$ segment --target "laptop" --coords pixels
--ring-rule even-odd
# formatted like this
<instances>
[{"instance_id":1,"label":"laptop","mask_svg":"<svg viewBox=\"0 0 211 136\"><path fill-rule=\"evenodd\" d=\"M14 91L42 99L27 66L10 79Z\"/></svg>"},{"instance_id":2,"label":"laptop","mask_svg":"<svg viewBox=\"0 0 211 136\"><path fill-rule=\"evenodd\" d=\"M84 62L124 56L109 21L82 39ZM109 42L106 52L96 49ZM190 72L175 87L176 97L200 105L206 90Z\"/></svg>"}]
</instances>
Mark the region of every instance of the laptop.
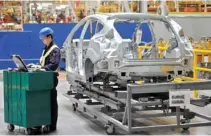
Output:
<instances>
[{"instance_id":1,"label":"laptop","mask_svg":"<svg viewBox=\"0 0 211 136\"><path fill-rule=\"evenodd\" d=\"M22 59L19 55L12 55L11 57L15 64L19 70L24 72L28 72L28 69Z\"/></svg>"}]
</instances>

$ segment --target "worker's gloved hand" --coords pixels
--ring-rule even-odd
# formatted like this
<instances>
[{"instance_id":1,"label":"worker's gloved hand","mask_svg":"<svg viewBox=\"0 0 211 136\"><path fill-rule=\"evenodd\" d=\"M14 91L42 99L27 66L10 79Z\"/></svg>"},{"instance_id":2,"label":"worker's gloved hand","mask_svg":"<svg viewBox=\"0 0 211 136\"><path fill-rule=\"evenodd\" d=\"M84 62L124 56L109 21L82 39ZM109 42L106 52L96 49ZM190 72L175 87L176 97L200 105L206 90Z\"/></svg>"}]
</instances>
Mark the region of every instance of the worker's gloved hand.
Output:
<instances>
[{"instance_id":1,"label":"worker's gloved hand","mask_svg":"<svg viewBox=\"0 0 211 136\"><path fill-rule=\"evenodd\" d=\"M41 69L41 65L33 65L32 68L39 69Z\"/></svg>"},{"instance_id":2,"label":"worker's gloved hand","mask_svg":"<svg viewBox=\"0 0 211 136\"><path fill-rule=\"evenodd\" d=\"M42 65L34 65L34 70L37 71L47 71L45 69L40 66Z\"/></svg>"},{"instance_id":3,"label":"worker's gloved hand","mask_svg":"<svg viewBox=\"0 0 211 136\"><path fill-rule=\"evenodd\" d=\"M36 64L31 63L27 65L27 68L31 68Z\"/></svg>"}]
</instances>

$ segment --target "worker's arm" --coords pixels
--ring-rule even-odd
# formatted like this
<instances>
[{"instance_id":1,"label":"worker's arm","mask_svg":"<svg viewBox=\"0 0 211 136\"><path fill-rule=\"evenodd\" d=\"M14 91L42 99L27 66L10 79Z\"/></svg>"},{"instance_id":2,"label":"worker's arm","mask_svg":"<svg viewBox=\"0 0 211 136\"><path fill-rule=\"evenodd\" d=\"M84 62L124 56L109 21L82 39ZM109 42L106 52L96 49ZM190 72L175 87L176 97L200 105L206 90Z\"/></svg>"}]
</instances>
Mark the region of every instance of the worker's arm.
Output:
<instances>
[{"instance_id":1,"label":"worker's arm","mask_svg":"<svg viewBox=\"0 0 211 136\"><path fill-rule=\"evenodd\" d=\"M49 62L43 67L41 68L43 68L47 71L54 71L58 68L60 60L61 55L60 54L60 49L57 48L53 50L49 55Z\"/></svg>"}]
</instances>

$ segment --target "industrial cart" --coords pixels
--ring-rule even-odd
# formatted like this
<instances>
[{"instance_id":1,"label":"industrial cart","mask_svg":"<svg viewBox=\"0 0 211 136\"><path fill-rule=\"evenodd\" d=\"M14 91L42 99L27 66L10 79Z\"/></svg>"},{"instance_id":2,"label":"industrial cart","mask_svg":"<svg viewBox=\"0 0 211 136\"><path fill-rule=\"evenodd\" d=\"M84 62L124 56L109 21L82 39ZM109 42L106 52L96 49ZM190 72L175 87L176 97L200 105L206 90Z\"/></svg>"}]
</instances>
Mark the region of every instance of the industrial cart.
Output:
<instances>
[{"instance_id":1,"label":"industrial cart","mask_svg":"<svg viewBox=\"0 0 211 136\"><path fill-rule=\"evenodd\" d=\"M115 90L113 87L112 91L106 90L102 90L99 86L89 85L80 82L80 88L78 88L77 92L72 90L63 95L71 100L74 111L78 110L91 115L94 119L98 119L105 123L106 133L110 135L115 134L115 128L118 127L124 130L130 134L136 132L144 131L148 130L159 129L182 128L183 130L187 130L191 127L211 126L211 117L206 115L201 114L200 111L196 112L192 111L187 108L174 103L172 102L180 102L180 100L187 100L185 94L190 94L190 92L196 89L199 90L211 90L211 81L195 81L191 82L187 82L175 83L176 82L166 83L142 84L143 85L127 84L127 90ZM168 118L173 117L176 123L164 125L163 124L149 125L145 126L133 123L137 119L157 118L155 117L159 117ZM169 99L163 101L155 98L148 98L145 100L139 99L141 100L137 101L132 97L135 95L145 94L147 93L168 93L169 97L176 98L173 100ZM198 106L203 107L211 102L211 98L209 97L198 99L189 99L189 103ZM192 120L196 117L206 120L198 122ZM139 113L143 111L144 112L152 112L150 113ZM162 111L160 112L155 112L153 111ZM182 96L185 98L179 98Z\"/></svg>"},{"instance_id":2,"label":"industrial cart","mask_svg":"<svg viewBox=\"0 0 211 136\"><path fill-rule=\"evenodd\" d=\"M8 130L12 132L15 128L15 126L24 127L25 129L25 134L33 134L33 128L37 126L47 125L51 124L51 111L50 94L51 88L52 90L54 86L53 77L54 72L44 72L38 71L30 72L8 71L4 71L3 73L4 89L4 121L9 124L8 125ZM41 132L41 127L40 130Z\"/></svg>"}]
</instances>

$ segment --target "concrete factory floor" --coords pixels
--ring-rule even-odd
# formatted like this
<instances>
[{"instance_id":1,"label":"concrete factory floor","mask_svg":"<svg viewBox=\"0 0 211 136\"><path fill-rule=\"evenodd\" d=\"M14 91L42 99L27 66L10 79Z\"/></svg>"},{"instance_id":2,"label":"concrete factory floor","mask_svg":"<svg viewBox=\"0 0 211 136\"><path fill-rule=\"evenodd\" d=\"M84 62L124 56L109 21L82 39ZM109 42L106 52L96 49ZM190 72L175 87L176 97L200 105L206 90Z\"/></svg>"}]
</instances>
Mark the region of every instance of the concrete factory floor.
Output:
<instances>
[{"instance_id":1,"label":"concrete factory floor","mask_svg":"<svg viewBox=\"0 0 211 136\"><path fill-rule=\"evenodd\" d=\"M104 125L98 121L91 119L83 114L79 112L73 112L71 104L69 100L61 94L65 93L68 88L68 83L64 80L60 80L58 88L58 99L59 109L58 126L58 130L55 132L50 134L57 135L106 135L104 127ZM180 129L175 129L154 130L144 132L140 132L139 134L162 135L190 135L188 134L195 135L210 135L211 133L210 128L211 130L211 125L210 127L206 127L190 128L189 131L183 131ZM20 135L24 134L24 129L22 128L16 127L15 131L13 132L8 132L7 128L7 124L4 123L4 119L3 98L3 85L1 80L0 83L0 135L13 135L17 134ZM211 105L210 105L205 108L201 108L191 107L194 111L198 110L201 113L208 114L206 115L211 115ZM163 122L163 119L152 119L152 122L157 123L159 123L166 122L165 118ZM126 134L120 130L118 134ZM171 123L171 120L167 120L167 122Z\"/></svg>"}]
</instances>

